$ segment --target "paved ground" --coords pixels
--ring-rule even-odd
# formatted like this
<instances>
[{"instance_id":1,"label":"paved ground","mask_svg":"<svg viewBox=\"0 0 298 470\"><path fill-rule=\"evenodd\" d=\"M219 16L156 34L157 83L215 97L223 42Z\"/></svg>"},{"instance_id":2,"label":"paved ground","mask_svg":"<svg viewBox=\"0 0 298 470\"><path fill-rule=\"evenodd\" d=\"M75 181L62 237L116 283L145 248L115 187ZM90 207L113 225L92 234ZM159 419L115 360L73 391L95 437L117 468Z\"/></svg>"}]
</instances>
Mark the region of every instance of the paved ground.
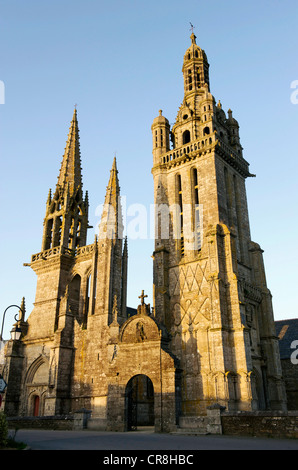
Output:
<instances>
[{"instance_id":1,"label":"paved ground","mask_svg":"<svg viewBox=\"0 0 298 470\"><path fill-rule=\"evenodd\" d=\"M207 435L205 436L182 436L163 434L157 434L153 432L144 431L140 432L118 433L101 432L84 430L80 431L58 431L36 430L18 430L15 440L25 442L33 450L102 450L106 451L115 450L121 451L138 450L148 450L163 451L172 450L176 453L180 451L197 450L298 450L298 440L284 439L277 439L251 438ZM107 455L111 455L108 451Z\"/></svg>"}]
</instances>

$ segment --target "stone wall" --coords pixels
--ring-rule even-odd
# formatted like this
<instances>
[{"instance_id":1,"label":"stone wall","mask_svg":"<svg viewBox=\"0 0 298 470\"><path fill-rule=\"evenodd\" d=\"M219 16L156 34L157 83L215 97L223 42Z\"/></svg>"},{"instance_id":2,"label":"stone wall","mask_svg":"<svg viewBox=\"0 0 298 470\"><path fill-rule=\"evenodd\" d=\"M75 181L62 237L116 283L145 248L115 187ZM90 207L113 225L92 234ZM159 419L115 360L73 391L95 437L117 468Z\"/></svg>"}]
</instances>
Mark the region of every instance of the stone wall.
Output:
<instances>
[{"instance_id":1,"label":"stone wall","mask_svg":"<svg viewBox=\"0 0 298 470\"><path fill-rule=\"evenodd\" d=\"M282 359L281 362L282 367L283 375L285 382L286 389L287 395L287 404L288 410L298 410L298 371L297 364L293 364L290 359Z\"/></svg>"},{"instance_id":2,"label":"stone wall","mask_svg":"<svg viewBox=\"0 0 298 470\"><path fill-rule=\"evenodd\" d=\"M87 422L90 416L90 412L87 410L81 410L75 413L67 415L47 416L41 416L35 417L31 416L25 417L7 417L7 420L9 429L36 429L59 430L76 430L85 429L87 426Z\"/></svg>"},{"instance_id":3,"label":"stone wall","mask_svg":"<svg viewBox=\"0 0 298 470\"><path fill-rule=\"evenodd\" d=\"M254 412L241 412L231 413L225 412L221 414L222 434L228 435L247 436L262 437L285 438L298 438L298 411L278 412L265 412L258 411Z\"/></svg>"}]
</instances>

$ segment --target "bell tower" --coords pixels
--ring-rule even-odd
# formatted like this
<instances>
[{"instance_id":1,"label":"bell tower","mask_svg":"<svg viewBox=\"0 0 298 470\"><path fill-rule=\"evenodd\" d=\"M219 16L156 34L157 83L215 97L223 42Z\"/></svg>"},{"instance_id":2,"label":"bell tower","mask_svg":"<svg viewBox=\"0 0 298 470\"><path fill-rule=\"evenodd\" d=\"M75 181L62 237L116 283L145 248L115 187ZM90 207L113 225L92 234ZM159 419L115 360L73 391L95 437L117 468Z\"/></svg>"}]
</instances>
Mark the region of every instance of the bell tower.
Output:
<instances>
[{"instance_id":1,"label":"bell tower","mask_svg":"<svg viewBox=\"0 0 298 470\"><path fill-rule=\"evenodd\" d=\"M190 46L185 53L183 62L184 96L173 127L160 111L152 126L153 148L153 168L156 233L153 260L153 275L154 309L156 318L165 325L170 334L172 353L179 359L182 372L181 381L181 409L185 416L204 414L208 405L217 402L231 410L284 409L286 405L278 349L278 342L275 333L270 291L267 288L261 248L251 240L245 182L246 178L254 176L250 173L248 162L244 159L239 134L239 126L230 109L226 115L220 102L216 101L210 90L209 65L206 54L196 43L196 36L192 33Z\"/></svg>"},{"instance_id":2,"label":"bell tower","mask_svg":"<svg viewBox=\"0 0 298 470\"><path fill-rule=\"evenodd\" d=\"M50 189L46 206L46 214L44 222L44 229L42 245L42 251L59 247L69 250L74 250L78 247L86 245L88 222L88 192L83 198L80 154L79 133L76 108L71 123L65 150L55 191L53 197Z\"/></svg>"}]
</instances>

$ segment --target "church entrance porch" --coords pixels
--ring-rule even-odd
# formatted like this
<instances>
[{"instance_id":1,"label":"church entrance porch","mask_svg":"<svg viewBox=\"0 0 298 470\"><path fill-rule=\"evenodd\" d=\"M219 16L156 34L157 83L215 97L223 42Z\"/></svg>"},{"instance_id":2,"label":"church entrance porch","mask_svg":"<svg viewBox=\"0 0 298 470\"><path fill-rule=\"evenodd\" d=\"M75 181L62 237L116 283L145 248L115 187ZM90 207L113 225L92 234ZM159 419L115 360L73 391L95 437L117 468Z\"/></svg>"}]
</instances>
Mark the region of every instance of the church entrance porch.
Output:
<instances>
[{"instance_id":1,"label":"church entrance porch","mask_svg":"<svg viewBox=\"0 0 298 470\"><path fill-rule=\"evenodd\" d=\"M130 379L126 387L125 394L125 407L126 427L127 431L133 431L145 426L154 426L154 389L152 381L145 375L137 375Z\"/></svg>"},{"instance_id":2,"label":"church entrance porch","mask_svg":"<svg viewBox=\"0 0 298 470\"><path fill-rule=\"evenodd\" d=\"M107 426L109 431L126 431L135 429L141 426L154 426L156 432L170 432L176 428L176 412L177 406L176 385L177 365L175 357L169 352L167 334L165 329L160 328L155 319L150 313L142 298L142 302L137 314L128 319L121 327L119 333L115 334L115 325L111 324L110 331L111 336L110 347L109 370L107 376L108 382L107 405Z\"/></svg>"}]
</instances>

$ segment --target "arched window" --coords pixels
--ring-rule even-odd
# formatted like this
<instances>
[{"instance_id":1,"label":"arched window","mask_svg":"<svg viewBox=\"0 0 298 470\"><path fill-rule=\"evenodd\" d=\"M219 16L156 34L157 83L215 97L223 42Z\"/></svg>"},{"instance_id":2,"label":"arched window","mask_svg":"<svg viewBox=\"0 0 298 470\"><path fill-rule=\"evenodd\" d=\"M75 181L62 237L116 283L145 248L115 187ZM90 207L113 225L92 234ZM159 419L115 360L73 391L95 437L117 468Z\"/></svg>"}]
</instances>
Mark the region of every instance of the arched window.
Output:
<instances>
[{"instance_id":1,"label":"arched window","mask_svg":"<svg viewBox=\"0 0 298 470\"><path fill-rule=\"evenodd\" d=\"M44 249L47 250L51 248L52 247L53 229L53 218L49 218L51 219L48 219L46 227L46 233Z\"/></svg>"},{"instance_id":2,"label":"arched window","mask_svg":"<svg viewBox=\"0 0 298 470\"><path fill-rule=\"evenodd\" d=\"M194 207L194 225L195 245L195 249L197 250L201 250L202 243L201 236L201 231L200 210L199 199L198 178L198 173L196 168L192 168L192 183L193 187Z\"/></svg>"},{"instance_id":3,"label":"arched window","mask_svg":"<svg viewBox=\"0 0 298 470\"><path fill-rule=\"evenodd\" d=\"M184 254L184 247L183 226L183 208L182 191L182 187L181 176L179 173L176 178L177 198L179 208L179 212L178 217L179 215L177 233L178 240L180 237L180 248L181 256L185 255Z\"/></svg>"},{"instance_id":4,"label":"arched window","mask_svg":"<svg viewBox=\"0 0 298 470\"><path fill-rule=\"evenodd\" d=\"M80 275L77 274L72 280L69 285L69 303L72 311L76 316L77 317L79 313L80 294L81 286L81 279Z\"/></svg>"},{"instance_id":5,"label":"arched window","mask_svg":"<svg viewBox=\"0 0 298 470\"><path fill-rule=\"evenodd\" d=\"M184 131L183 136L183 145L189 143L190 141L190 132L191 131L188 130Z\"/></svg>"},{"instance_id":6,"label":"arched window","mask_svg":"<svg viewBox=\"0 0 298 470\"><path fill-rule=\"evenodd\" d=\"M58 217L55 217L54 227L53 240L53 244L52 242L53 247L59 246L61 242L61 237L62 221L62 217L60 216L56 216Z\"/></svg>"},{"instance_id":7,"label":"arched window","mask_svg":"<svg viewBox=\"0 0 298 470\"><path fill-rule=\"evenodd\" d=\"M85 309L85 314L88 315L90 303L90 299L91 285L91 274L89 274L87 278L86 288L86 292Z\"/></svg>"},{"instance_id":8,"label":"arched window","mask_svg":"<svg viewBox=\"0 0 298 470\"><path fill-rule=\"evenodd\" d=\"M188 71L188 79L189 89L191 92L192 88L192 72L190 68Z\"/></svg>"},{"instance_id":9,"label":"arched window","mask_svg":"<svg viewBox=\"0 0 298 470\"><path fill-rule=\"evenodd\" d=\"M204 135L209 135L210 134L210 130L208 126L206 126L203 131L203 135L206 136Z\"/></svg>"}]
</instances>

